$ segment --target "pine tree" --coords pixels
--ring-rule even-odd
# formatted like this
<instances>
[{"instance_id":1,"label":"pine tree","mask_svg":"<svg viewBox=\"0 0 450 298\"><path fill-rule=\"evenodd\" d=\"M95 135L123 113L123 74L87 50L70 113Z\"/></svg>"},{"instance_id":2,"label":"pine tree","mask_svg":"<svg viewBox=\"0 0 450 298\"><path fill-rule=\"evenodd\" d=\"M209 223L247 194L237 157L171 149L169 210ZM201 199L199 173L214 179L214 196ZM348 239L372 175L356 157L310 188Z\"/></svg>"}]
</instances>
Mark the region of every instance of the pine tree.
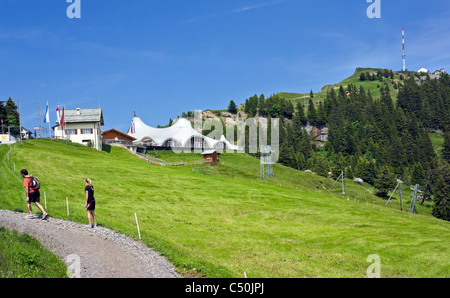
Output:
<instances>
[{"instance_id":1,"label":"pine tree","mask_svg":"<svg viewBox=\"0 0 450 298\"><path fill-rule=\"evenodd\" d=\"M280 148L279 161L282 164L286 166L296 168L297 166L297 160L296 162L294 151L292 147L290 147L286 144L282 144Z\"/></svg>"},{"instance_id":2,"label":"pine tree","mask_svg":"<svg viewBox=\"0 0 450 298\"><path fill-rule=\"evenodd\" d=\"M280 117L280 105L277 103L271 106L270 112L270 116L274 118L276 118Z\"/></svg>"},{"instance_id":3,"label":"pine tree","mask_svg":"<svg viewBox=\"0 0 450 298\"><path fill-rule=\"evenodd\" d=\"M389 163L394 167L395 171L395 172L400 174L403 172L403 168L407 162L404 145L401 141L400 135L396 134L393 138L391 143L391 147L388 149L389 159Z\"/></svg>"},{"instance_id":4,"label":"pine tree","mask_svg":"<svg viewBox=\"0 0 450 298\"><path fill-rule=\"evenodd\" d=\"M297 165L297 167L295 167L299 170L304 170L306 166L306 161L305 157L301 152L297 152L296 154L295 152L295 161Z\"/></svg>"},{"instance_id":5,"label":"pine tree","mask_svg":"<svg viewBox=\"0 0 450 298\"><path fill-rule=\"evenodd\" d=\"M320 176L324 177L328 177L328 173L330 169L328 163L325 158L323 158L321 154L316 154L314 160L315 162L314 167L314 171Z\"/></svg>"},{"instance_id":6,"label":"pine tree","mask_svg":"<svg viewBox=\"0 0 450 298\"><path fill-rule=\"evenodd\" d=\"M421 163L419 162L418 162L414 164L412 171L411 177L411 181L413 185L418 184L422 186L424 186L426 182L426 174Z\"/></svg>"},{"instance_id":7,"label":"pine tree","mask_svg":"<svg viewBox=\"0 0 450 298\"><path fill-rule=\"evenodd\" d=\"M4 109L6 113L6 125L4 122L4 125L9 126L11 126L11 134L16 136L19 135L20 131L20 126L19 128L20 123L19 119L18 108L10 96L9 98L6 102Z\"/></svg>"},{"instance_id":8,"label":"pine tree","mask_svg":"<svg viewBox=\"0 0 450 298\"><path fill-rule=\"evenodd\" d=\"M0 125L2 125L2 130L3 128L2 134L6 133L5 132L5 128L7 128L6 115L6 111L4 107L4 101L0 101Z\"/></svg>"},{"instance_id":9,"label":"pine tree","mask_svg":"<svg viewBox=\"0 0 450 298\"><path fill-rule=\"evenodd\" d=\"M442 152L442 157L446 162L450 163L450 130L448 129L447 129L444 135L444 142Z\"/></svg>"},{"instance_id":10,"label":"pine tree","mask_svg":"<svg viewBox=\"0 0 450 298\"><path fill-rule=\"evenodd\" d=\"M374 161L370 161L363 157L360 157L358 161L356 167L354 171L356 177L363 179L366 182L373 185L378 173L377 172L376 165Z\"/></svg>"},{"instance_id":11,"label":"pine tree","mask_svg":"<svg viewBox=\"0 0 450 298\"><path fill-rule=\"evenodd\" d=\"M306 159L310 158L313 154L314 153L313 149L314 145L312 145L310 136L309 136L308 132L304 129L302 131L302 136L298 145L298 151L302 153L305 157L305 159Z\"/></svg>"},{"instance_id":12,"label":"pine tree","mask_svg":"<svg viewBox=\"0 0 450 298\"><path fill-rule=\"evenodd\" d=\"M364 72L360 74L360 81L365 81L366 79L366 75Z\"/></svg>"},{"instance_id":13,"label":"pine tree","mask_svg":"<svg viewBox=\"0 0 450 298\"><path fill-rule=\"evenodd\" d=\"M349 179L354 179L354 173L352 167L347 167L344 174L345 174L345 177Z\"/></svg>"},{"instance_id":14,"label":"pine tree","mask_svg":"<svg viewBox=\"0 0 450 298\"><path fill-rule=\"evenodd\" d=\"M248 114L252 117L256 116L257 114L257 112L259 100L258 96L255 93L255 95L249 98L248 101L249 108L248 109ZM247 103L246 101L246 105L247 107Z\"/></svg>"},{"instance_id":15,"label":"pine tree","mask_svg":"<svg viewBox=\"0 0 450 298\"><path fill-rule=\"evenodd\" d=\"M317 121L317 111L315 107L312 99L310 97L308 109L308 114L307 118L309 123L312 125L316 125Z\"/></svg>"},{"instance_id":16,"label":"pine tree","mask_svg":"<svg viewBox=\"0 0 450 298\"><path fill-rule=\"evenodd\" d=\"M267 104L267 100L263 98L260 97L258 106L259 114L259 115L263 117L267 117L269 114L269 112Z\"/></svg>"},{"instance_id":17,"label":"pine tree","mask_svg":"<svg viewBox=\"0 0 450 298\"><path fill-rule=\"evenodd\" d=\"M250 114L250 108L251 108L249 99L246 99L244 107L244 111L246 114Z\"/></svg>"},{"instance_id":18,"label":"pine tree","mask_svg":"<svg viewBox=\"0 0 450 298\"><path fill-rule=\"evenodd\" d=\"M332 174L333 178L337 179L341 174L341 173L345 168L345 163L344 158L342 153L341 152L337 154L336 153L333 159L333 163L331 169Z\"/></svg>"},{"instance_id":19,"label":"pine tree","mask_svg":"<svg viewBox=\"0 0 450 298\"><path fill-rule=\"evenodd\" d=\"M374 182L374 186L377 190L376 195L382 197L382 198L386 198L389 191L393 189L395 187L396 183L396 178L387 165L383 166L380 172Z\"/></svg>"},{"instance_id":20,"label":"pine tree","mask_svg":"<svg viewBox=\"0 0 450 298\"><path fill-rule=\"evenodd\" d=\"M301 139L302 135L303 125L300 115L297 113L295 113L292 122L294 132L294 136L293 137L296 142L299 143Z\"/></svg>"},{"instance_id":21,"label":"pine tree","mask_svg":"<svg viewBox=\"0 0 450 298\"><path fill-rule=\"evenodd\" d=\"M234 101L232 100L231 100L228 106L228 112L232 114L237 114L237 107Z\"/></svg>"},{"instance_id":22,"label":"pine tree","mask_svg":"<svg viewBox=\"0 0 450 298\"><path fill-rule=\"evenodd\" d=\"M433 216L445 220L450 221L450 167L448 163L444 161L442 165L435 171L436 178L434 182L432 187L434 195L434 200L433 198L434 205L432 211Z\"/></svg>"},{"instance_id":23,"label":"pine tree","mask_svg":"<svg viewBox=\"0 0 450 298\"><path fill-rule=\"evenodd\" d=\"M282 116L290 120L291 120L294 113L294 107L291 101L288 101L284 99L280 99L280 112Z\"/></svg>"},{"instance_id":24,"label":"pine tree","mask_svg":"<svg viewBox=\"0 0 450 298\"><path fill-rule=\"evenodd\" d=\"M325 126L327 122L325 110L323 105L322 102L319 102L319 107L317 113L317 122L316 124L320 127Z\"/></svg>"},{"instance_id":25,"label":"pine tree","mask_svg":"<svg viewBox=\"0 0 450 298\"><path fill-rule=\"evenodd\" d=\"M297 104L297 110L295 114L296 117L298 117L298 121L304 126L307 124L307 120L304 109L303 105L299 102Z\"/></svg>"},{"instance_id":26,"label":"pine tree","mask_svg":"<svg viewBox=\"0 0 450 298\"><path fill-rule=\"evenodd\" d=\"M420 129L419 136L417 140L419 149L419 161L424 165L428 164L436 155L431 141L430 136L424 128Z\"/></svg>"}]
</instances>

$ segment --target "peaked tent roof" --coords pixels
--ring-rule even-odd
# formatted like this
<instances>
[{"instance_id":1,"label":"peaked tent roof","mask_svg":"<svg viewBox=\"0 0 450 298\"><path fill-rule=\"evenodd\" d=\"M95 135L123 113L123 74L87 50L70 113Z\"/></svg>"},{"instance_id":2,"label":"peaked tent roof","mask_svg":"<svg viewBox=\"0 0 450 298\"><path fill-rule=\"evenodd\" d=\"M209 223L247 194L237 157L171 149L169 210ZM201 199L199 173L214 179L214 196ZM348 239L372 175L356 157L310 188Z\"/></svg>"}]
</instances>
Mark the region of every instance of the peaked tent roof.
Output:
<instances>
[{"instance_id":1,"label":"peaked tent roof","mask_svg":"<svg viewBox=\"0 0 450 298\"><path fill-rule=\"evenodd\" d=\"M425 73L429 73L429 70L425 68L422 68L417 71L418 72Z\"/></svg>"},{"instance_id":2,"label":"peaked tent roof","mask_svg":"<svg viewBox=\"0 0 450 298\"><path fill-rule=\"evenodd\" d=\"M163 146L166 141L173 140L177 141L182 147L193 137L201 137L207 144L210 148L214 148L219 142L226 143L226 149L237 150L237 146L230 144L223 135L217 140L204 136L192 128L191 122L183 118L179 118L172 126L165 128L154 128L147 125L137 116L133 117L134 133L131 135L131 128L128 132L129 135L135 138L139 141L149 138L153 140L158 146Z\"/></svg>"}]
</instances>

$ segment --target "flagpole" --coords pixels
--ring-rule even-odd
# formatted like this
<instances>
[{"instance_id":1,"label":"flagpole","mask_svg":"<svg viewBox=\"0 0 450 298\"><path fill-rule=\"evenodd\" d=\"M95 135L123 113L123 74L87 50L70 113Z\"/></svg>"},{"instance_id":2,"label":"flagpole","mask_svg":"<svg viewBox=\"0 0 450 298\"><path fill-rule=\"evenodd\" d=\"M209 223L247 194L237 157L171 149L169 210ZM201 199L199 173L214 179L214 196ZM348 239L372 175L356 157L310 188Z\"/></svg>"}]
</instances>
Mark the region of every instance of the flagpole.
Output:
<instances>
[{"instance_id":1,"label":"flagpole","mask_svg":"<svg viewBox=\"0 0 450 298\"><path fill-rule=\"evenodd\" d=\"M61 124L61 110L59 110L60 117L59 120L59 124L61 132L61 139L65 138L64 137L63 126Z\"/></svg>"},{"instance_id":2,"label":"flagpole","mask_svg":"<svg viewBox=\"0 0 450 298\"><path fill-rule=\"evenodd\" d=\"M63 112L62 116L63 128L63 139L66 138L65 133L65 128L66 124L65 117L65 107L63 104Z\"/></svg>"},{"instance_id":3,"label":"flagpole","mask_svg":"<svg viewBox=\"0 0 450 298\"><path fill-rule=\"evenodd\" d=\"M37 102L38 114L38 134L36 134L36 138L40 138L41 137L40 132L41 132L40 117L40 111L39 102Z\"/></svg>"},{"instance_id":4,"label":"flagpole","mask_svg":"<svg viewBox=\"0 0 450 298\"><path fill-rule=\"evenodd\" d=\"M61 122L61 111L59 107L60 106L58 102L57 111L57 118L58 128L60 131L60 133L58 137L60 137L62 140L64 137L63 126ZM55 135L56 137L56 134Z\"/></svg>"},{"instance_id":5,"label":"flagpole","mask_svg":"<svg viewBox=\"0 0 450 298\"><path fill-rule=\"evenodd\" d=\"M48 122L49 131L48 135L49 133L49 137L51 140L52 136L51 132L50 117L50 112L48 102L47 100L46 116L46 122Z\"/></svg>"},{"instance_id":6,"label":"flagpole","mask_svg":"<svg viewBox=\"0 0 450 298\"><path fill-rule=\"evenodd\" d=\"M56 111L57 112L56 115L56 122L58 125L58 130L60 130L60 117L59 102L58 103ZM60 137L56 135L56 128L55 130L55 138Z\"/></svg>"}]
</instances>

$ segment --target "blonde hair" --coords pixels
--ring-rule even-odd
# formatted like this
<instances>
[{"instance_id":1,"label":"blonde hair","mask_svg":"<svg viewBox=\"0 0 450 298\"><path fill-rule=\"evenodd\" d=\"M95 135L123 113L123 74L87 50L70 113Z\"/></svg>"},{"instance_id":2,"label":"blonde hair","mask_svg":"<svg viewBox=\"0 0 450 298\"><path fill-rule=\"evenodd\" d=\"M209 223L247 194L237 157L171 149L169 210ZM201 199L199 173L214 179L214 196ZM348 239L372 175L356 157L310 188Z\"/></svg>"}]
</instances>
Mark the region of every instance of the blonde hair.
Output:
<instances>
[{"instance_id":1,"label":"blonde hair","mask_svg":"<svg viewBox=\"0 0 450 298\"><path fill-rule=\"evenodd\" d=\"M92 181L90 179L86 179L85 182L90 186L92 186Z\"/></svg>"}]
</instances>

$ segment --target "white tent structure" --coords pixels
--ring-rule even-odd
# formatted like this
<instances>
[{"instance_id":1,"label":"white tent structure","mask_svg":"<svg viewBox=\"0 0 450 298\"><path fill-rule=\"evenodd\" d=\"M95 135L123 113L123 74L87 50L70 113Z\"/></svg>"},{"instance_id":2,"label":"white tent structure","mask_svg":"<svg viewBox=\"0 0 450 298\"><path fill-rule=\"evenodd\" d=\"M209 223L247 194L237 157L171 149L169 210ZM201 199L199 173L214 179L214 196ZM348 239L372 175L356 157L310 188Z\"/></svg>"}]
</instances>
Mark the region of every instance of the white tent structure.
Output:
<instances>
[{"instance_id":1,"label":"white tent structure","mask_svg":"<svg viewBox=\"0 0 450 298\"><path fill-rule=\"evenodd\" d=\"M425 68L422 68L417 71L419 73L429 73L429 70Z\"/></svg>"},{"instance_id":2,"label":"white tent structure","mask_svg":"<svg viewBox=\"0 0 450 298\"><path fill-rule=\"evenodd\" d=\"M191 122L188 120L180 117L172 126L165 128L154 128L147 125L136 115L133 119L131 126L127 134L137 139L136 142L150 142L155 147L178 148L207 149L219 149L238 150L237 146L232 144L222 135L219 140L217 140L204 136L192 128Z\"/></svg>"}]
</instances>

